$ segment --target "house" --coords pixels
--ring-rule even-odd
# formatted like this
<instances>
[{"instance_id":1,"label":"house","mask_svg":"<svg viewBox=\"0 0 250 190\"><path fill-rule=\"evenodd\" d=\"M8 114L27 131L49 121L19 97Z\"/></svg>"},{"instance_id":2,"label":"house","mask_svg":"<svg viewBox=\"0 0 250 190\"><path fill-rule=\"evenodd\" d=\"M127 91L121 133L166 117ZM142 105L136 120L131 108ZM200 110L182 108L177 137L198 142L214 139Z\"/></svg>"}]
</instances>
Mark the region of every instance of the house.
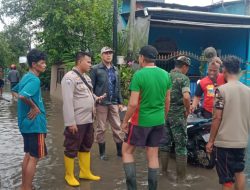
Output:
<instances>
[{"instance_id":1,"label":"house","mask_svg":"<svg viewBox=\"0 0 250 190\"><path fill-rule=\"evenodd\" d=\"M203 51L206 47L211 46L215 47L219 56L222 57L229 55L234 55L240 58L242 64L241 66L243 70L246 70L245 74L241 77L241 81L250 87L250 53L249 49L250 43L250 3L243 0L235 1L231 2L214 4L209 6L202 7L194 6L193 7L174 4L163 3L164 1L137 0L136 5L136 22L144 24L137 24L135 25L147 29L144 37L148 39L148 43L156 47L159 52L159 60L157 61L157 65L167 70L172 69L174 65L173 58L181 54L186 55L192 58L192 67L189 72L189 75L194 84L197 79L201 77L200 68L205 63L202 54ZM130 0L124 0L123 3L121 16L123 21L125 27L129 17L130 4Z\"/></svg>"},{"instance_id":2,"label":"house","mask_svg":"<svg viewBox=\"0 0 250 190\"><path fill-rule=\"evenodd\" d=\"M159 52L159 57L156 64L168 71L174 67L174 58L180 55L188 55L192 60L192 66L188 74L191 80L191 92L194 93L197 80L206 74L206 63L202 54L203 50L209 46L215 47L219 56L223 58L228 55L234 55L240 58L242 63L241 68L245 71L241 78L242 83L250 86L250 10L250 1L241 0L230 2L214 4L209 6L202 7L196 6L188 6L164 3L164 0L136 0L136 23L134 29L136 42L142 40L156 47ZM63 65L53 65L51 72L51 81L50 94L61 99L61 87L60 83L65 71ZM130 12L130 0L124 0L121 9L120 27L126 28ZM203 68L203 73L199 71Z\"/></svg>"}]
</instances>

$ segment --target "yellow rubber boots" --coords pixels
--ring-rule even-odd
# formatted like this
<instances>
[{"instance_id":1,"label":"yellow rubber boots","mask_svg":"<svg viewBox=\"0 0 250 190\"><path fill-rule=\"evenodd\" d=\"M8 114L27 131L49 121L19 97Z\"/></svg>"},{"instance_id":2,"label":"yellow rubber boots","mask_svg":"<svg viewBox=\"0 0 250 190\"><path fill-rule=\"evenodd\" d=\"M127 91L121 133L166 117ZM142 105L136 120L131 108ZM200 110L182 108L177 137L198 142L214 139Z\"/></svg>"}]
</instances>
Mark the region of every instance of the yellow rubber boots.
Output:
<instances>
[{"instance_id":1,"label":"yellow rubber boots","mask_svg":"<svg viewBox=\"0 0 250 190\"><path fill-rule=\"evenodd\" d=\"M75 179L74 172L74 158L70 158L66 156L64 156L65 168L65 179L68 184L68 185L73 186L79 186L80 184L76 178Z\"/></svg>"},{"instance_id":2,"label":"yellow rubber boots","mask_svg":"<svg viewBox=\"0 0 250 190\"><path fill-rule=\"evenodd\" d=\"M90 170L90 152L78 152L78 158L79 162L80 170L79 178L83 179L94 180L100 180L100 177L98 176L93 175L91 171Z\"/></svg>"}]
</instances>

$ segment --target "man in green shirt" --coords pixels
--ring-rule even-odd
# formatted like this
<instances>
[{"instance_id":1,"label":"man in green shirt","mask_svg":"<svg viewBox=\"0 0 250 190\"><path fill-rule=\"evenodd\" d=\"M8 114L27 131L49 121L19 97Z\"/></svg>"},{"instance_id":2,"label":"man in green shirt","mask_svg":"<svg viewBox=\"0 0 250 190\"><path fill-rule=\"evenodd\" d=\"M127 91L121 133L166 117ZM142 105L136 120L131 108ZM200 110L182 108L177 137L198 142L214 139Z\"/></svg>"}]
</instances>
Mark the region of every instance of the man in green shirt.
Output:
<instances>
[{"instance_id":1,"label":"man in green shirt","mask_svg":"<svg viewBox=\"0 0 250 190\"><path fill-rule=\"evenodd\" d=\"M186 120L189 113L190 107L190 81L186 74L188 71L191 63L190 59L184 56L181 56L176 59L175 68L171 71L170 75L172 82L170 109L169 111L164 134L160 144L160 148L161 152L160 152L162 164L162 169L163 173L167 174L168 161L170 153L173 144L174 142L175 147L176 159L176 163L177 181L183 181L186 175L187 155L187 151L186 147L187 141L187 135Z\"/></svg>"},{"instance_id":2,"label":"man in green shirt","mask_svg":"<svg viewBox=\"0 0 250 190\"><path fill-rule=\"evenodd\" d=\"M162 136L166 113L169 107L170 95L169 89L171 88L171 83L169 75L167 72L155 66L155 61L158 54L157 50L152 46L148 45L141 48L139 58L139 63L142 69L136 72L134 75L130 85L131 94L126 115L125 116L122 124L122 128L126 134L125 141L123 144L122 153L127 186L129 190L136 190L136 175L134 159L133 155L134 151L137 146L146 147L148 166L148 178L149 190L157 190L157 175L159 166L158 157L158 150L159 142Z\"/></svg>"}]
</instances>

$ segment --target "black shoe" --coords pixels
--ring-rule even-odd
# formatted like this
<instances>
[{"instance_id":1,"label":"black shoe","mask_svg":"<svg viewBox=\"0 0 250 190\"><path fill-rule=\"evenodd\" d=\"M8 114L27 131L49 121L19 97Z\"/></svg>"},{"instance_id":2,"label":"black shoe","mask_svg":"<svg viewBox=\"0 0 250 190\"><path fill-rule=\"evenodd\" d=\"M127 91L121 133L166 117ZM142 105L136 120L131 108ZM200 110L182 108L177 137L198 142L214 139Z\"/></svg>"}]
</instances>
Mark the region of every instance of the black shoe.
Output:
<instances>
[{"instance_id":1,"label":"black shoe","mask_svg":"<svg viewBox=\"0 0 250 190\"><path fill-rule=\"evenodd\" d=\"M108 160L108 158L105 154L105 143L99 143L99 149L100 159L103 160Z\"/></svg>"},{"instance_id":2,"label":"black shoe","mask_svg":"<svg viewBox=\"0 0 250 190\"><path fill-rule=\"evenodd\" d=\"M122 143L116 143L117 152L117 156L120 157L122 157Z\"/></svg>"}]
</instances>

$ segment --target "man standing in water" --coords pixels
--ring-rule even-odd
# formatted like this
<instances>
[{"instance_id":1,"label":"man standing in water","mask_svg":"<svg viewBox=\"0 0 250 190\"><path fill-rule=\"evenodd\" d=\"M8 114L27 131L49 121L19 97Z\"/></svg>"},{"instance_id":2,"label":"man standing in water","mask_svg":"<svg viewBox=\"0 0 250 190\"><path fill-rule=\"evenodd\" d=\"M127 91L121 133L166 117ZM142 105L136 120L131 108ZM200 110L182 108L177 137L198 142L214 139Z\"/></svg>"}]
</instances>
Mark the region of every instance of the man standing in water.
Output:
<instances>
[{"instance_id":1,"label":"man standing in water","mask_svg":"<svg viewBox=\"0 0 250 190\"><path fill-rule=\"evenodd\" d=\"M189 69L191 62L189 58L184 56L181 56L176 59L175 68L170 72L170 76L172 83L171 95L170 108L164 134L162 139L160 143L160 150L161 150L160 154L162 163L162 169L163 173L167 174L168 164L171 149L173 145L175 145L176 163L177 182L181 182L185 180L186 176L187 154L187 147L186 149L187 141L187 127L186 122L190 107L190 83L189 79L186 75Z\"/></svg>"},{"instance_id":2,"label":"man standing in water","mask_svg":"<svg viewBox=\"0 0 250 190\"><path fill-rule=\"evenodd\" d=\"M245 190L245 176L243 172L245 165L245 154L248 143L248 138L250 126L250 121L249 117L250 113L250 88L238 81L238 75L240 71L240 63L238 59L232 55L223 60L223 73L227 82L227 83L221 86L216 89L212 123L211 128L209 141L206 147L207 152L209 153L213 152L216 162L216 168L219 179L219 183L223 185L223 190Z\"/></svg>"},{"instance_id":3,"label":"man standing in water","mask_svg":"<svg viewBox=\"0 0 250 190\"><path fill-rule=\"evenodd\" d=\"M21 190L32 190L32 181L34 177L38 160L42 158L47 155L47 151L45 143L45 139L47 131L46 125L47 125L44 105L41 94L40 83L39 75L45 71L46 67L45 54L39 50L33 49L28 53L27 58L29 67L29 71L22 79L13 89L14 92L18 93L18 125L23 137L24 143L24 150L25 154L22 165L22 181Z\"/></svg>"},{"instance_id":4,"label":"man standing in water","mask_svg":"<svg viewBox=\"0 0 250 190\"><path fill-rule=\"evenodd\" d=\"M14 64L12 64L10 68L11 68L10 72L8 74L8 80L10 81L11 89L10 87L12 94L12 97L13 101L15 97L15 93L13 92L12 92L12 88L13 88L18 84L20 76L19 72L16 70L16 65Z\"/></svg>"},{"instance_id":5,"label":"man standing in water","mask_svg":"<svg viewBox=\"0 0 250 190\"><path fill-rule=\"evenodd\" d=\"M84 52L78 52L76 56L76 63L75 67L64 76L61 83L62 88L63 104L63 110L64 122L66 127L64 133L65 139L64 143L65 149L64 153L65 171L65 179L67 183L71 186L78 186L80 185L78 181L74 175L74 161L75 157L78 157L80 169L79 178L83 179L94 180L99 180L101 177L93 175L90 169L90 150L92 146L94 140L94 136L93 121L95 110L95 100L100 100L106 96L97 97L93 94L91 80L86 73L90 70L91 66L91 54Z\"/></svg>"},{"instance_id":6,"label":"man standing in water","mask_svg":"<svg viewBox=\"0 0 250 190\"><path fill-rule=\"evenodd\" d=\"M104 93L108 95L101 101L96 104L96 125L97 123L96 132L96 139L98 143L99 147L100 158L103 160L108 160L107 156L105 152L106 145L105 140L105 134L107 126L107 120L111 127L113 134L113 138L116 144L117 152L117 156L122 157L121 150L123 139L123 133L120 127L120 121L119 112L122 108L122 99L120 85L120 80L118 68L112 65L113 54L113 50L108 47L103 47L101 50L101 56L102 62L99 64L94 66L90 72L90 76L92 81L94 94L101 97Z\"/></svg>"},{"instance_id":7,"label":"man standing in water","mask_svg":"<svg viewBox=\"0 0 250 190\"><path fill-rule=\"evenodd\" d=\"M162 136L165 119L169 106L171 81L168 73L165 71L155 66L155 61L158 54L157 50L152 46L148 45L141 48L139 58L139 63L142 69L136 72L134 75L130 85L131 94L127 111L122 124L122 128L126 133L126 137L122 149L122 154L127 186L128 190L136 190L136 172L133 154L137 146L146 147L147 158L148 162L148 186L149 190L156 190L158 181L157 178L159 166L158 155L158 150L159 142ZM130 117L131 119L129 124Z\"/></svg>"},{"instance_id":8,"label":"man standing in water","mask_svg":"<svg viewBox=\"0 0 250 190\"><path fill-rule=\"evenodd\" d=\"M224 84L225 82L223 74L219 73L219 70L222 63L220 59L221 58L215 57L209 62L208 67L208 76L200 80L199 84L198 84L196 89L194 99L191 108L191 112L193 112L196 108L199 103L202 96L204 93L204 99L202 112L202 116L207 119L212 118L212 112L213 108L214 96L215 89L219 86Z\"/></svg>"}]
</instances>

